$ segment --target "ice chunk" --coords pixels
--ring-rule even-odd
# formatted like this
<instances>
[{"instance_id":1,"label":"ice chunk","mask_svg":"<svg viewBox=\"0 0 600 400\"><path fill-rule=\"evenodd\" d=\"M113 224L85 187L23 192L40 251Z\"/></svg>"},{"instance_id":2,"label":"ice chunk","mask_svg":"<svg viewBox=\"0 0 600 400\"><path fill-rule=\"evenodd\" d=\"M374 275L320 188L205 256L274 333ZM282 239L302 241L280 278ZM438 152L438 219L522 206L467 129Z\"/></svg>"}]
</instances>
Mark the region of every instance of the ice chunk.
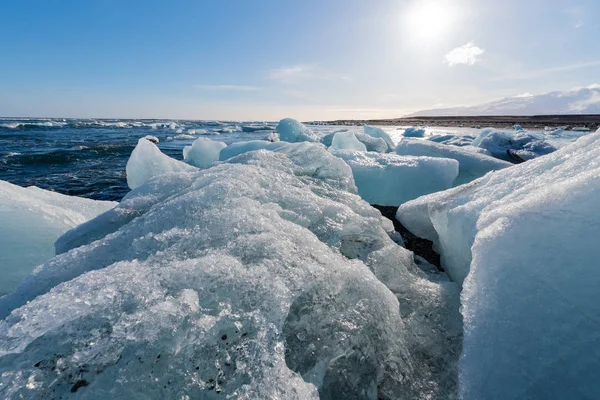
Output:
<instances>
[{"instance_id":1,"label":"ice chunk","mask_svg":"<svg viewBox=\"0 0 600 400\"><path fill-rule=\"evenodd\" d=\"M358 140L352 132L337 132L333 138L332 143L330 149L339 150L367 151L366 146Z\"/></svg>"},{"instance_id":2,"label":"ice chunk","mask_svg":"<svg viewBox=\"0 0 600 400\"><path fill-rule=\"evenodd\" d=\"M409 127L404 130L403 136L406 137L413 137L420 138L424 137L425 133L425 130L421 128L413 127Z\"/></svg>"},{"instance_id":3,"label":"ice chunk","mask_svg":"<svg viewBox=\"0 0 600 400\"><path fill-rule=\"evenodd\" d=\"M183 162L171 158L162 153L155 144L143 138L139 141L126 165L127 180L128 186L132 189L136 188L155 176L171 172L193 171L195 168Z\"/></svg>"},{"instance_id":4,"label":"ice chunk","mask_svg":"<svg viewBox=\"0 0 600 400\"><path fill-rule=\"evenodd\" d=\"M374 138L380 138L384 140L387 144L388 148L387 152L391 152L396 147L390 136L381 128L373 126L368 125L364 125L363 129L365 134Z\"/></svg>"},{"instance_id":5,"label":"ice chunk","mask_svg":"<svg viewBox=\"0 0 600 400\"><path fill-rule=\"evenodd\" d=\"M280 140L279 135L277 132L271 132L263 139L270 142L276 142Z\"/></svg>"},{"instance_id":6,"label":"ice chunk","mask_svg":"<svg viewBox=\"0 0 600 400\"><path fill-rule=\"evenodd\" d=\"M143 138L147 140L155 144L157 144L159 143L159 139L155 136L151 135L147 135Z\"/></svg>"},{"instance_id":7,"label":"ice chunk","mask_svg":"<svg viewBox=\"0 0 600 400\"><path fill-rule=\"evenodd\" d=\"M444 268L460 283L465 277L462 296L465 331L463 352L460 363L460 397L466 399L488 398L492 392L511 399L534 398L597 398L600 394L600 382L597 378L600 356L598 333L600 329L600 307L597 239L600 235L600 219L597 212L600 199L600 131L551 154L516 166L489 174L469 185L430 195L405 204L399 208L397 217L407 229L436 241Z\"/></svg>"},{"instance_id":8,"label":"ice chunk","mask_svg":"<svg viewBox=\"0 0 600 400\"><path fill-rule=\"evenodd\" d=\"M34 187L23 188L0 180L0 296L7 294L16 288L23 278L29 274L34 268L54 257L54 242L61 235L70 229L102 213L115 206L116 202L99 201L64 195Z\"/></svg>"},{"instance_id":9,"label":"ice chunk","mask_svg":"<svg viewBox=\"0 0 600 400\"><path fill-rule=\"evenodd\" d=\"M376 138L361 132L355 132L354 134L357 140L364 144L366 146L366 150L369 151L384 153L391 151L391 149L387 142L381 137Z\"/></svg>"},{"instance_id":10,"label":"ice chunk","mask_svg":"<svg viewBox=\"0 0 600 400\"><path fill-rule=\"evenodd\" d=\"M290 118L286 118L281 120L277 126L276 130L279 135L281 141L290 142L300 142L304 141L313 142L318 142L319 140L318 136L314 132L298 121Z\"/></svg>"},{"instance_id":11,"label":"ice chunk","mask_svg":"<svg viewBox=\"0 0 600 400\"><path fill-rule=\"evenodd\" d=\"M548 154L557 149L542 138L531 133L501 131L490 129L485 129L473 142L473 146L475 146L487 149L494 157L508 161L518 162ZM525 159L516 158L510 153L519 154L512 152L524 150Z\"/></svg>"},{"instance_id":12,"label":"ice chunk","mask_svg":"<svg viewBox=\"0 0 600 400\"><path fill-rule=\"evenodd\" d=\"M348 130L343 130L341 131L337 131L329 133L321 137L320 141L324 146L329 147L331 146L333 139L336 133L341 132L345 132Z\"/></svg>"},{"instance_id":13,"label":"ice chunk","mask_svg":"<svg viewBox=\"0 0 600 400\"><path fill-rule=\"evenodd\" d=\"M524 130L522 126L518 124L515 124L513 127L514 130L517 131L522 131Z\"/></svg>"},{"instance_id":14,"label":"ice chunk","mask_svg":"<svg viewBox=\"0 0 600 400\"><path fill-rule=\"evenodd\" d=\"M243 132L253 132L262 131L275 130L272 126L260 124L254 124L250 125L243 125L241 129L242 129Z\"/></svg>"},{"instance_id":15,"label":"ice chunk","mask_svg":"<svg viewBox=\"0 0 600 400\"><path fill-rule=\"evenodd\" d=\"M460 347L455 284L431 280L414 265L412 253L396 245L385 231L381 214L357 196L349 167L318 144L290 144L273 152L261 150L242 154L213 168L156 176L130 192L115 211L88 222L78 233L92 242L55 257L36 271L12 294L0 299L0 398L81 396L92 398L178 398L184 395L193 398L321 398L414 399L424 394L439 398L455 397L456 359Z\"/></svg>"},{"instance_id":16,"label":"ice chunk","mask_svg":"<svg viewBox=\"0 0 600 400\"><path fill-rule=\"evenodd\" d=\"M262 140L251 140L253 141L241 142L237 142L230 145L222 149L219 156L219 160L224 161L229 159L240 154L244 153L263 149L272 151L285 146L289 144L288 142L279 141L275 142L271 142Z\"/></svg>"},{"instance_id":17,"label":"ice chunk","mask_svg":"<svg viewBox=\"0 0 600 400\"><path fill-rule=\"evenodd\" d=\"M555 147L546 141L542 140L534 140L524 145L519 149L509 149L508 153L515 161L520 162L530 160L536 158L540 156L549 154L557 150Z\"/></svg>"},{"instance_id":18,"label":"ice chunk","mask_svg":"<svg viewBox=\"0 0 600 400\"><path fill-rule=\"evenodd\" d=\"M397 146L396 153L400 155L426 156L455 159L459 162L459 173L453 186L462 185L480 177L491 171L508 167L513 164L489 156L472 151L467 150L462 147L452 146L419 139L410 139L404 138Z\"/></svg>"},{"instance_id":19,"label":"ice chunk","mask_svg":"<svg viewBox=\"0 0 600 400\"><path fill-rule=\"evenodd\" d=\"M185 146L183 150L183 155L185 162L199 168L209 168L214 162L219 160L219 155L222 149L226 147L226 144L222 142L213 141L207 138L198 138L193 142L191 146Z\"/></svg>"},{"instance_id":20,"label":"ice chunk","mask_svg":"<svg viewBox=\"0 0 600 400\"><path fill-rule=\"evenodd\" d=\"M390 206L396 206L423 195L447 189L451 187L458 174L458 162L454 160L428 157L405 157L392 154L383 154L372 152L340 151L333 151L334 155L343 159L351 168L358 191L361 197L371 204Z\"/></svg>"}]
</instances>

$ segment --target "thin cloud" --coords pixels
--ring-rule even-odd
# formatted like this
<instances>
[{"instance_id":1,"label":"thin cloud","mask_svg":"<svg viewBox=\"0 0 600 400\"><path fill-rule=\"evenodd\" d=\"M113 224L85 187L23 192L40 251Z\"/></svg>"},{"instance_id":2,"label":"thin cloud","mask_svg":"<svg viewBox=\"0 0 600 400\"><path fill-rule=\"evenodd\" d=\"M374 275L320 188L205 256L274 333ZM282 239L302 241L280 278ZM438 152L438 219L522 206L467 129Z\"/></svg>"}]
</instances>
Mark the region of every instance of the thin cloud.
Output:
<instances>
[{"instance_id":1,"label":"thin cloud","mask_svg":"<svg viewBox=\"0 0 600 400\"><path fill-rule=\"evenodd\" d=\"M454 49L445 55L444 62L450 66L461 65L467 65L471 66L480 60L479 56L483 54L485 50L477 46L472 42L470 42Z\"/></svg>"},{"instance_id":2,"label":"thin cloud","mask_svg":"<svg viewBox=\"0 0 600 400\"><path fill-rule=\"evenodd\" d=\"M225 91L257 91L262 89L256 86L236 85L196 85L195 88L206 90Z\"/></svg>"},{"instance_id":3,"label":"thin cloud","mask_svg":"<svg viewBox=\"0 0 600 400\"><path fill-rule=\"evenodd\" d=\"M321 79L332 79L349 80L348 77L322 68L315 64L300 64L298 65L276 68L269 70L267 75L272 80L287 84L294 84L303 81Z\"/></svg>"},{"instance_id":4,"label":"thin cloud","mask_svg":"<svg viewBox=\"0 0 600 400\"><path fill-rule=\"evenodd\" d=\"M572 64L555 67L532 70L511 74L507 74L495 77L491 81L512 80L516 80L533 79L562 72L567 72L580 69L595 67L600 66L600 60L595 60L597 61L592 61Z\"/></svg>"}]
</instances>

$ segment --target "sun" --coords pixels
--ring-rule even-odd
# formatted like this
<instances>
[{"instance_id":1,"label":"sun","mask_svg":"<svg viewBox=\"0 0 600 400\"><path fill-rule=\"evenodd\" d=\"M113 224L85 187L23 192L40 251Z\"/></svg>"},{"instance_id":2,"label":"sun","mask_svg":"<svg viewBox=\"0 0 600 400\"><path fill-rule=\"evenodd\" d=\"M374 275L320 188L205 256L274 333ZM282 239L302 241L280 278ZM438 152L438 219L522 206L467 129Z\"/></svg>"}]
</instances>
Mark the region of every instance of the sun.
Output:
<instances>
[{"instance_id":1,"label":"sun","mask_svg":"<svg viewBox=\"0 0 600 400\"><path fill-rule=\"evenodd\" d=\"M408 30L408 35L420 42L432 42L437 40L451 29L455 18L455 10L452 6L452 2L447 0L416 0L411 5L404 13L404 22Z\"/></svg>"}]
</instances>

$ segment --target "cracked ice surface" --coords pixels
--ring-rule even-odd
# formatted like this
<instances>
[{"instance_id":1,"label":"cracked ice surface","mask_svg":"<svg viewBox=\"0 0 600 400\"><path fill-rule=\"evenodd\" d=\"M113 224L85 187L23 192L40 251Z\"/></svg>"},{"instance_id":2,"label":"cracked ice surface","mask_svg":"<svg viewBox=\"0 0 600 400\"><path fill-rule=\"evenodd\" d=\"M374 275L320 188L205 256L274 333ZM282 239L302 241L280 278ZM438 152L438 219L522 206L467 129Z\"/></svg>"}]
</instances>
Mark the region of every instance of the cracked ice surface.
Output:
<instances>
[{"instance_id":1,"label":"cracked ice surface","mask_svg":"<svg viewBox=\"0 0 600 400\"><path fill-rule=\"evenodd\" d=\"M451 398L456 390L457 361L462 334L457 301L458 289L455 283L426 275L415 266L412 254L389 239L390 223L358 197L350 167L318 145L303 143L286 146L273 152L262 150L242 154L204 171L162 156L151 142L141 141L134 152L138 160L128 165L135 187L116 208L74 229L56 243L61 254L35 270L16 291L0 300L0 395L4 398L36 397L131 398L338 398ZM152 171L135 171L149 162Z\"/></svg>"}]
</instances>

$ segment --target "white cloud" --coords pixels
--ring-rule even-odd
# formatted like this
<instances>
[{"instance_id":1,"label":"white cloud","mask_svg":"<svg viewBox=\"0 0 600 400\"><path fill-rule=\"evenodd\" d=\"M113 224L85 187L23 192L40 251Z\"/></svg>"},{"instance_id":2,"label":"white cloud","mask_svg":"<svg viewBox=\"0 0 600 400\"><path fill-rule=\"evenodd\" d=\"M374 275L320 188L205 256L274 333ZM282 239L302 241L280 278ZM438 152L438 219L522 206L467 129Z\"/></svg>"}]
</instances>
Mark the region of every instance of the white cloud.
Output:
<instances>
[{"instance_id":1,"label":"white cloud","mask_svg":"<svg viewBox=\"0 0 600 400\"><path fill-rule=\"evenodd\" d=\"M256 86L236 85L196 85L195 87L199 89L209 90L230 91L257 91L262 89Z\"/></svg>"},{"instance_id":2,"label":"white cloud","mask_svg":"<svg viewBox=\"0 0 600 400\"><path fill-rule=\"evenodd\" d=\"M470 42L454 49L445 55L445 59L444 62L451 66L462 64L465 65L473 65L481 59L477 58L486 51L479 47L475 46L473 42Z\"/></svg>"},{"instance_id":3,"label":"white cloud","mask_svg":"<svg viewBox=\"0 0 600 400\"><path fill-rule=\"evenodd\" d=\"M516 96L514 97L520 98L524 98L533 97L534 95L528 92L524 93L523 93Z\"/></svg>"}]
</instances>

